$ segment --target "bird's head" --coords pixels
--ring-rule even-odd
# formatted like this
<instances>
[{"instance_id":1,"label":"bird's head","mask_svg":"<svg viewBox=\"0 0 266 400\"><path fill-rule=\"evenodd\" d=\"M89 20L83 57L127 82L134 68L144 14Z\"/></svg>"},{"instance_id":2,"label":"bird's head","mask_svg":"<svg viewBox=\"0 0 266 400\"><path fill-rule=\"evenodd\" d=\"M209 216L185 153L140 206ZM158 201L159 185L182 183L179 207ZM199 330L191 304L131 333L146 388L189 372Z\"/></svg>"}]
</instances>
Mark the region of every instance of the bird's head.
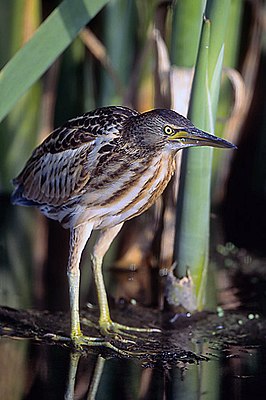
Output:
<instances>
[{"instance_id":1,"label":"bird's head","mask_svg":"<svg viewBox=\"0 0 266 400\"><path fill-rule=\"evenodd\" d=\"M155 109L133 117L136 123L134 123L136 131L140 132L142 139L152 144L160 143L160 144L169 149L175 151L186 147L199 146L207 146L223 148L235 148L236 146L225 140L203 131L197 128L185 117L172 110L162 109Z\"/></svg>"}]
</instances>

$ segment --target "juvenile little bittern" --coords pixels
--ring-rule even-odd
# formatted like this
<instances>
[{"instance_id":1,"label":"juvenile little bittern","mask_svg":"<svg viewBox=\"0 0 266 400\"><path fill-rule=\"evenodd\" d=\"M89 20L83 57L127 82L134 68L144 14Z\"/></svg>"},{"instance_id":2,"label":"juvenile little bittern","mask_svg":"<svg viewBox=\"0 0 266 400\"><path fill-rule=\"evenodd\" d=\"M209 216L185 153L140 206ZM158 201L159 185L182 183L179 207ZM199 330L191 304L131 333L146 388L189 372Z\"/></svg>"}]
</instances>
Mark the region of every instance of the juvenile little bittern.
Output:
<instances>
[{"instance_id":1,"label":"juvenile little bittern","mask_svg":"<svg viewBox=\"0 0 266 400\"><path fill-rule=\"evenodd\" d=\"M142 213L151 206L164 190L175 170L175 156L178 150L191 146L234 147L231 143L196 128L189 120L173 111L162 109L156 109L141 114L128 108L113 106L94 110L74 119L52 132L48 138L35 150L22 171L14 181L15 189L12 196L12 203L22 205L35 206L47 217L57 220L66 228L70 228L70 246L68 267L71 319L71 337L75 344L108 345L108 336L125 334L129 331L157 331L152 329L132 328L111 321L102 272L102 260L111 243L120 230L124 222ZM79 267L81 254L93 230L99 230L100 234L92 252L92 264L98 297L100 311L99 326L103 339L86 337L82 335L79 318L79 290L80 274Z\"/></svg>"}]
</instances>

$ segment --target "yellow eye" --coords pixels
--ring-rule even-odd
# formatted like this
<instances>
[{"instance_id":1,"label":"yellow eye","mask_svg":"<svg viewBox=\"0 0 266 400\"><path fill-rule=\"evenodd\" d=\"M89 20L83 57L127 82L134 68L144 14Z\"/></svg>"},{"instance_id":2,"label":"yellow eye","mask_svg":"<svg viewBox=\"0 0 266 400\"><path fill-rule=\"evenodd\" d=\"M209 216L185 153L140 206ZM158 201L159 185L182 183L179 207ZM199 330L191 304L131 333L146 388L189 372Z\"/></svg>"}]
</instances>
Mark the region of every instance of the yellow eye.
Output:
<instances>
[{"instance_id":1,"label":"yellow eye","mask_svg":"<svg viewBox=\"0 0 266 400\"><path fill-rule=\"evenodd\" d=\"M174 134L174 130L169 126L165 126L164 129L165 134L170 135Z\"/></svg>"}]
</instances>

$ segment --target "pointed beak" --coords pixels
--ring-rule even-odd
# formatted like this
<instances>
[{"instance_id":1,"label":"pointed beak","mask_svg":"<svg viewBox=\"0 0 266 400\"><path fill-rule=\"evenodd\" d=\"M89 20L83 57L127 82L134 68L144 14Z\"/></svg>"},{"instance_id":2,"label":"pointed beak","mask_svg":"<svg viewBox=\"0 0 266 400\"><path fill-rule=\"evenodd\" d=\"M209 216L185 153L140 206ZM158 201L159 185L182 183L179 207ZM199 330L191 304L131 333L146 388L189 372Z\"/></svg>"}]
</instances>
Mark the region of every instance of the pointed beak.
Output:
<instances>
[{"instance_id":1,"label":"pointed beak","mask_svg":"<svg viewBox=\"0 0 266 400\"><path fill-rule=\"evenodd\" d=\"M181 130L172 135L169 139L183 144L184 147L201 146L208 146L220 148L238 148L230 142L216 136L200 130L201 129L193 128L191 129L187 129Z\"/></svg>"}]
</instances>

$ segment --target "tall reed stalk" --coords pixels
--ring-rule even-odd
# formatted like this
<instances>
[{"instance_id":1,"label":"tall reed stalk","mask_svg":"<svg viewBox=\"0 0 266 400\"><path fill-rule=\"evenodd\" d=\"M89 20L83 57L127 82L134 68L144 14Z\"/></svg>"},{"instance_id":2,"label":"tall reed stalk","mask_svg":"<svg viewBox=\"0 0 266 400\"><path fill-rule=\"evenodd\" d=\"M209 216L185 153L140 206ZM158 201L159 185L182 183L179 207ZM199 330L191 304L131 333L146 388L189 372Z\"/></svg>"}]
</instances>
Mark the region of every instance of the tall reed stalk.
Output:
<instances>
[{"instance_id":1,"label":"tall reed stalk","mask_svg":"<svg viewBox=\"0 0 266 400\"><path fill-rule=\"evenodd\" d=\"M185 150L182 165L182 172L180 192L177 208L176 250L178 269L178 274L185 275L187 268L189 269L195 289L197 308L202 309L205 303L206 286L209 256L209 233L210 211L210 190L212 155L212 149L207 148ZM224 51L224 40L226 32L230 7L230 0L222 1L207 1L200 40L188 116L194 124L203 130L214 133L215 122L219 93Z\"/></svg>"}]
</instances>

